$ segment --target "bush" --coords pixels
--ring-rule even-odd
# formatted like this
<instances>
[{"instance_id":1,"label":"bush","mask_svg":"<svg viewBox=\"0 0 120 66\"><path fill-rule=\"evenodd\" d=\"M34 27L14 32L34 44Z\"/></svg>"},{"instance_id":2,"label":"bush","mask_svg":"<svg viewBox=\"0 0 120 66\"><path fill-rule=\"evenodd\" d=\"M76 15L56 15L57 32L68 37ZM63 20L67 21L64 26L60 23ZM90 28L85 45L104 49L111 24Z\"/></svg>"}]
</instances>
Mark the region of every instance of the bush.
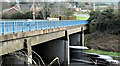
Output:
<instances>
[{"instance_id":1,"label":"bush","mask_svg":"<svg viewBox=\"0 0 120 66\"><path fill-rule=\"evenodd\" d=\"M23 19L24 14L19 12L20 13L15 13L11 15L11 18L14 19Z\"/></svg>"},{"instance_id":2,"label":"bush","mask_svg":"<svg viewBox=\"0 0 120 66\"><path fill-rule=\"evenodd\" d=\"M5 14L2 14L2 19L9 19L10 17L7 13L3 13Z\"/></svg>"},{"instance_id":3,"label":"bush","mask_svg":"<svg viewBox=\"0 0 120 66\"><path fill-rule=\"evenodd\" d=\"M42 11L40 11L36 13L36 19L43 19L43 16Z\"/></svg>"},{"instance_id":4,"label":"bush","mask_svg":"<svg viewBox=\"0 0 120 66\"><path fill-rule=\"evenodd\" d=\"M114 11L112 9L108 9L102 12L99 12L99 11L93 11L90 13L89 23L93 23L93 25L91 24L91 27L88 28L93 29L96 28L96 31L101 31L101 32L105 32L106 31L107 33L112 33L112 34L119 34L120 31L120 26L119 26L120 25L120 19L119 19L118 14L114 14ZM92 26L94 26L93 28ZM94 25L95 24L95 25ZM90 31L91 31L91 30Z\"/></svg>"},{"instance_id":5,"label":"bush","mask_svg":"<svg viewBox=\"0 0 120 66\"><path fill-rule=\"evenodd\" d=\"M58 15L57 14L52 12L50 15L51 18L58 18L60 16Z\"/></svg>"},{"instance_id":6,"label":"bush","mask_svg":"<svg viewBox=\"0 0 120 66\"><path fill-rule=\"evenodd\" d=\"M24 19L32 19L33 17L32 11L27 11L29 12L25 12L24 17L23 15Z\"/></svg>"}]
</instances>

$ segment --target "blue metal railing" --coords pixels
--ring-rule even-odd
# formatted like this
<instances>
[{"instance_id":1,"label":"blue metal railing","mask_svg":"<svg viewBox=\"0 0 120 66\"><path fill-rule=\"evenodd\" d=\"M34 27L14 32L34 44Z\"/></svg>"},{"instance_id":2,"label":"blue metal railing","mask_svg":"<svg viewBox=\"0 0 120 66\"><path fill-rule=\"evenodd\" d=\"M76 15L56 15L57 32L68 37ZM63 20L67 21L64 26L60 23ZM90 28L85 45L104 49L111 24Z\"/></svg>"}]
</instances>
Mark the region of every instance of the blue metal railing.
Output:
<instances>
[{"instance_id":1,"label":"blue metal railing","mask_svg":"<svg viewBox=\"0 0 120 66\"><path fill-rule=\"evenodd\" d=\"M0 34L4 34L2 35L10 33L24 32L27 31L39 30L53 28L62 27L71 26L83 24L87 24L89 22L87 21L50 21L44 20L43 22L43 20L29 21L22 20L20 21L0 21Z\"/></svg>"}]
</instances>

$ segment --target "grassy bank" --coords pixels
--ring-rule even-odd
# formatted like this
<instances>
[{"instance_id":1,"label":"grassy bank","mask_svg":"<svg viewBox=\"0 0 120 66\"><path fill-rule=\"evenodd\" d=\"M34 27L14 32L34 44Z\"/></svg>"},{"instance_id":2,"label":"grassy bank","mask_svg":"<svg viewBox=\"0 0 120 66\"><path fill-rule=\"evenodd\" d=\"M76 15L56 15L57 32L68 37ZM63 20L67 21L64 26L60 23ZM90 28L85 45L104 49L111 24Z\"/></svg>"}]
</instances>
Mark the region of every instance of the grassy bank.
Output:
<instances>
[{"instance_id":1,"label":"grassy bank","mask_svg":"<svg viewBox=\"0 0 120 66\"><path fill-rule=\"evenodd\" d=\"M99 50L89 49L91 50L85 50L85 52L92 53L96 53L106 55L116 56L120 56L120 53L115 52L111 52Z\"/></svg>"},{"instance_id":2,"label":"grassy bank","mask_svg":"<svg viewBox=\"0 0 120 66\"><path fill-rule=\"evenodd\" d=\"M89 17L86 17L76 16L76 20L88 20Z\"/></svg>"}]
</instances>

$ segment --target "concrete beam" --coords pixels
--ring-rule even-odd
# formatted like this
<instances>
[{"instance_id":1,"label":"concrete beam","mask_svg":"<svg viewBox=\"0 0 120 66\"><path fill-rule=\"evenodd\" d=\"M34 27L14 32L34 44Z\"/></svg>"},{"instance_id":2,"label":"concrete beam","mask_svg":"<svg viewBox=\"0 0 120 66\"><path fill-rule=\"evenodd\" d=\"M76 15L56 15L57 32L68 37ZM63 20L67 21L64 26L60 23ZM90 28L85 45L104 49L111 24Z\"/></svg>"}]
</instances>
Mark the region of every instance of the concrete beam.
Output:
<instances>
[{"instance_id":1,"label":"concrete beam","mask_svg":"<svg viewBox=\"0 0 120 66\"><path fill-rule=\"evenodd\" d=\"M56 28L46 29L42 30L32 31L21 32L8 34L2 35L0 35L0 42L13 39L24 38L32 36L44 34L53 32L57 32L58 31L71 29L74 28L72 29L83 26L85 24L82 25L72 26L64 27Z\"/></svg>"},{"instance_id":2,"label":"concrete beam","mask_svg":"<svg viewBox=\"0 0 120 66\"><path fill-rule=\"evenodd\" d=\"M23 39L18 39L20 40L14 40L3 42L0 43L0 48L1 52L0 50L0 56L6 54L7 54L11 52L12 52L23 49L24 46L22 45L24 45L23 42L24 44Z\"/></svg>"},{"instance_id":3,"label":"concrete beam","mask_svg":"<svg viewBox=\"0 0 120 66\"><path fill-rule=\"evenodd\" d=\"M35 45L45 42L55 39L65 36L65 31L61 31L59 32L51 33L40 35L33 37L31 37L31 44L32 46Z\"/></svg>"},{"instance_id":4,"label":"concrete beam","mask_svg":"<svg viewBox=\"0 0 120 66\"><path fill-rule=\"evenodd\" d=\"M81 27L77 27L77 28L67 30L67 34L70 34L68 35L73 34L79 32L81 32ZM88 28L85 26L84 25L83 30L86 30Z\"/></svg>"}]
</instances>

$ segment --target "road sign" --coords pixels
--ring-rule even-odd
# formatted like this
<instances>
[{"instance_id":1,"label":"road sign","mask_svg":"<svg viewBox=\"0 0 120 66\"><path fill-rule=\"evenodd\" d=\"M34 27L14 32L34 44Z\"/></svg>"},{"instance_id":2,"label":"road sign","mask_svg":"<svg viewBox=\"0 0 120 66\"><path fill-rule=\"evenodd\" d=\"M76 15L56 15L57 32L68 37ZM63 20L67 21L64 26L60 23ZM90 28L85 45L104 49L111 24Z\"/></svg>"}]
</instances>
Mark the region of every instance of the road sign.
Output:
<instances>
[{"instance_id":1,"label":"road sign","mask_svg":"<svg viewBox=\"0 0 120 66\"><path fill-rule=\"evenodd\" d=\"M34 10L32 14L35 15L36 13L35 14Z\"/></svg>"}]
</instances>

